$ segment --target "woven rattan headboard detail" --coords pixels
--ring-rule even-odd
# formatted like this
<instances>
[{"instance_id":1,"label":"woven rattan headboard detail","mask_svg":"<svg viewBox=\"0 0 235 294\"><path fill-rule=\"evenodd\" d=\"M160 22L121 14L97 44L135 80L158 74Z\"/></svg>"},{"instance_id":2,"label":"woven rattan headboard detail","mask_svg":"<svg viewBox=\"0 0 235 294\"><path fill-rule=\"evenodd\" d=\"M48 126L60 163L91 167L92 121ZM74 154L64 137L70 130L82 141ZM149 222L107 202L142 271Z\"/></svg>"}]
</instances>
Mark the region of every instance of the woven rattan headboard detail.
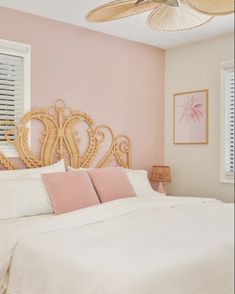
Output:
<instances>
[{"instance_id":1,"label":"woven rattan headboard detail","mask_svg":"<svg viewBox=\"0 0 235 294\"><path fill-rule=\"evenodd\" d=\"M123 135L115 136L112 131L108 126L102 125L95 127L91 118L85 113L78 111L74 111L70 108L66 106L63 100L57 100L55 106L47 109L34 109L23 116L19 125L9 122L6 124L12 123L12 129L5 132L5 137L8 143L14 146L21 161L29 168L41 167L49 165L61 159L65 159L67 164L75 168L82 167L86 168L91 167L94 160L108 132L111 137L111 145L106 153L95 167L101 168L109 165L111 161L115 160L116 164L126 168L130 168L131 162L131 143L129 138ZM28 133L29 135L28 123L32 120L37 120L41 122L43 126L43 130L39 159L34 155L28 144ZM82 139L75 127L82 122L87 126L88 140L86 150L82 155L79 145ZM0 167L7 169L15 169L17 168L0 150ZM1 126L5 123L1 121Z\"/></svg>"}]
</instances>

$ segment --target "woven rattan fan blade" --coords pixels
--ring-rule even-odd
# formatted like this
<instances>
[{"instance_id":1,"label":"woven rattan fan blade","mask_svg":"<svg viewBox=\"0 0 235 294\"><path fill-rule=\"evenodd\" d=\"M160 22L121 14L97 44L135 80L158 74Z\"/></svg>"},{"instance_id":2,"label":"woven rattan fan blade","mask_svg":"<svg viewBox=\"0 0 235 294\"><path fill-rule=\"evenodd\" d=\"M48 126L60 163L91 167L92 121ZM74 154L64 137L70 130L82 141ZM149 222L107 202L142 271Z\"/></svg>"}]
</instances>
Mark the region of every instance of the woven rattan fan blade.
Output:
<instances>
[{"instance_id":1,"label":"woven rattan fan blade","mask_svg":"<svg viewBox=\"0 0 235 294\"><path fill-rule=\"evenodd\" d=\"M88 13L86 17L87 21L92 22L103 22L122 18L137 14L143 12L155 9L159 4L152 1L146 0L137 4L136 5L137 0L133 0L125 1L121 0L119 1L114 1L106 4L95 9Z\"/></svg>"},{"instance_id":2,"label":"woven rattan fan blade","mask_svg":"<svg viewBox=\"0 0 235 294\"><path fill-rule=\"evenodd\" d=\"M234 0L186 0L189 5L194 9L203 13L210 15L223 15L227 14L234 13Z\"/></svg>"},{"instance_id":3,"label":"woven rattan fan blade","mask_svg":"<svg viewBox=\"0 0 235 294\"><path fill-rule=\"evenodd\" d=\"M214 17L203 14L192 9L189 6L182 3L180 7L176 8L162 4L159 5L152 13L149 17L148 22L149 26L155 30L164 31L178 31L191 29L202 25L211 20Z\"/></svg>"}]
</instances>

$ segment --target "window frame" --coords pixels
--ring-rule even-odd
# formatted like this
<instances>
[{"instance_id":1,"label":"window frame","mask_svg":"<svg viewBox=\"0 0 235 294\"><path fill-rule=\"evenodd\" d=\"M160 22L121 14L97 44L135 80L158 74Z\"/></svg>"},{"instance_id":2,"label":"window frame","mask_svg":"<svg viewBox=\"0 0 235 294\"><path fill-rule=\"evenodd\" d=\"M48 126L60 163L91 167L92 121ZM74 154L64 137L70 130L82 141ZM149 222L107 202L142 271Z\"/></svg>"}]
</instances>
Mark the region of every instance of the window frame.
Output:
<instances>
[{"instance_id":1,"label":"window frame","mask_svg":"<svg viewBox=\"0 0 235 294\"><path fill-rule=\"evenodd\" d=\"M233 68L234 68L234 60L232 60L221 63L221 104L220 102L221 110L221 115L220 124L221 122L220 131L221 139L220 166L220 181L221 183L234 184L234 174L230 176L226 175L226 160L225 162L226 154L226 150L227 128L227 118L228 112L227 101L228 89L227 84L228 86L227 77L227 72Z\"/></svg>"},{"instance_id":2,"label":"window frame","mask_svg":"<svg viewBox=\"0 0 235 294\"><path fill-rule=\"evenodd\" d=\"M23 57L23 61L24 69L23 73L24 77L23 89L24 92L23 113L30 111L31 107L31 46L27 44L10 41L4 39L0 39L0 53L10 55L21 57ZM18 157L18 155L14 147L9 144L1 144L0 142L0 151L4 153L5 156L10 157ZM31 126L29 123L29 144L31 148Z\"/></svg>"}]
</instances>

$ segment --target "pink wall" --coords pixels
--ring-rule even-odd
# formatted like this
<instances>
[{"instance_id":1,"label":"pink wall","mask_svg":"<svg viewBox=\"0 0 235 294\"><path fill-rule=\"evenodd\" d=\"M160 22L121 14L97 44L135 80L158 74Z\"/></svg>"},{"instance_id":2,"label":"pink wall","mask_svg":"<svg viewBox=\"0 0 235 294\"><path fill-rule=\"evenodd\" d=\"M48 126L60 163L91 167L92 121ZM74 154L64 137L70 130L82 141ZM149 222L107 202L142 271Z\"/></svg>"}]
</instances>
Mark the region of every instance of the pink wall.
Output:
<instances>
[{"instance_id":1,"label":"pink wall","mask_svg":"<svg viewBox=\"0 0 235 294\"><path fill-rule=\"evenodd\" d=\"M148 168L153 164L162 163L164 156L164 50L124 40L67 24L28 14L0 7L0 38L30 44L32 49L32 107L46 107L53 104L58 97L64 99L68 105L88 113L94 119L97 124L104 123L111 126L116 134L124 133L132 139L133 151L133 168Z\"/></svg>"}]
</instances>

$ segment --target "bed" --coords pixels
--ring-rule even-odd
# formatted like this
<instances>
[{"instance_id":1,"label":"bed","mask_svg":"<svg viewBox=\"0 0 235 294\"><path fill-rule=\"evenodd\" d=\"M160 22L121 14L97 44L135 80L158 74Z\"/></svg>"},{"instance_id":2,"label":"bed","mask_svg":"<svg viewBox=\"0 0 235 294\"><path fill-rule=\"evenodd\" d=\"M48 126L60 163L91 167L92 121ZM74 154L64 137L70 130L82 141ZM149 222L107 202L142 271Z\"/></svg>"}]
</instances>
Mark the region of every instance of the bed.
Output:
<instances>
[{"instance_id":1,"label":"bed","mask_svg":"<svg viewBox=\"0 0 235 294\"><path fill-rule=\"evenodd\" d=\"M234 293L234 206L214 199L201 198L161 196L152 190L146 178L140 183L140 176L136 181L136 175L144 174L134 170L129 180L136 189L136 197L115 200L59 215L55 215L49 211L45 214L22 217L0 218L0 294L78 294L230 294ZM26 126L29 118L43 118L47 132L57 133L62 126L51 121L48 111L33 111L22 119L22 125L12 142L9 138L9 143L14 145L19 152L19 156L29 168L26 173L33 177L36 169L50 164L55 160L52 154L56 153L65 158L65 152L69 153L69 164L74 168L89 168L104 136L102 130L104 126L93 128L93 124L87 115L76 112L72 112L70 117L66 116L65 125L69 126L63 135L64 141L58 136L50 136L45 132L41 156L38 160L23 141L27 136ZM103 167L114 160L130 173L130 140L125 136L114 136L111 131L112 143L107 152L98 162L96 167ZM74 128L74 121L86 120L88 127L89 140L87 150L83 156L76 157L78 145L71 133L71 128ZM1 153L0 162L4 168L14 169L14 164ZM56 110L60 121L64 108L57 105ZM8 171L0 171L0 183L6 183L1 180ZM9 171L13 186L14 171ZM34 192L29 189L28 195L33 197ZM5 196L0 189L0 198Z\"/></svg>"}]
</instances>

